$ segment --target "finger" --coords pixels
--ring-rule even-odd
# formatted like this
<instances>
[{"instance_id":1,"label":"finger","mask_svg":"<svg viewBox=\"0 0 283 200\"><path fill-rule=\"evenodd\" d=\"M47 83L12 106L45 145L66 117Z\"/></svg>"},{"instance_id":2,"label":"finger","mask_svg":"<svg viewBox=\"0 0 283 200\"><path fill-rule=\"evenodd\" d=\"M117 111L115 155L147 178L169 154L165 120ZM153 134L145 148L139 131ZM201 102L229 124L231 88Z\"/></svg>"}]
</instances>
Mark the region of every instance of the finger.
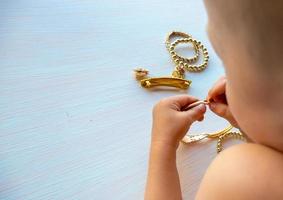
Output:
<instances>
[{"instance_id":1,"label":"finger","mask_svg":"<svg viewBox=\"0 0 283 200\"><path fill-rule=\"evenodd\" d=\"M226 79L227 78L223 77L219 79L213 86L208 93L208 97L212 98L219 95L223 94L225 91Z\"/></svg>"},{"instance_id":2,"label":"finger","mask_svg":"<svg viewBox=\"0 0 283 200\"><path fill-rule=\"evenodd\" d=\"M165 99L165 102L166 100L168 104L174 104L178 106L180 108L181 108L198 100L198 99L192 96L188 95L175 95L177 96L173 96Z\"/></svg>"},{"instance_id":3,"label":"finger","mask_svg":"<svg viewBox=\"0 0 283 200\"><path fill-rule=\"evenodd\" d=\"M180 114L184 115L188 121L189 124L193 124L192 123L198 120L202 120L203 117L205 112L206 112L206 106L203 104L201 104L197 106L192 108L192 109L185 111L184 111L181 113Z\"/></svg>"},{"instance_id":4,"label":"finger","mask_svg":"<svg viewBox=\"0 0 283 200\"><path fill-rule=\"evenodd\" d=\"M226 78L227 77L223 77L219 79L210 90L208 93L207 100L211 100L211 99L215 101L217 101L217 97L221 95L225 94Z\"/></svg>"},{"instance_id":5,"label":"finger","mask_svg":"<svg viewBox=\"0 0 283 200\"><path fill-rule=\"evenodd\" d=\"M200 122L204 120L204 116L201 117L201 118L196 121L199 121Z\"/></svg>"},{"instance_id":6,"label":"finger","mask_svg":"<svg viewBox=\"0 0 283 200\"><path fill-rule=\"evenodd\" d=\"M230 110L226 104L221 103L211 102L209 105L209 107L211 110L212 111L219 116L224 118L230 122L234 127L238 127L238 125L231 112L230 111Z\"/></svg>"}]
</instances>

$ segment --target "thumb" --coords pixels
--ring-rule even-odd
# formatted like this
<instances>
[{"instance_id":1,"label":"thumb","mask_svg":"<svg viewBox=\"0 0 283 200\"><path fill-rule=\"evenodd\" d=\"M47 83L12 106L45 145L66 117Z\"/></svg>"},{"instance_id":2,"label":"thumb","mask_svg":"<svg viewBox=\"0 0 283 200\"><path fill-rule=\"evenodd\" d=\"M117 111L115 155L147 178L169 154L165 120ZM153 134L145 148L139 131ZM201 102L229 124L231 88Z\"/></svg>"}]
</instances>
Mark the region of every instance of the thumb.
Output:
<instances>
[{"instance_id":1,"label":"thumb","mask_svg":"<svg viewBox=\"0 0 283 200\"><path fill-rule=\"evenodd\" d=\"M206 111L206 106L204 104L200 104L200 105L194 107L186 111L183 111L182 113L186 118L188 121L189 125L190 125L194 122L198 120L200 120L204 117L203 116Z\"/></svg>"}]
</instances>

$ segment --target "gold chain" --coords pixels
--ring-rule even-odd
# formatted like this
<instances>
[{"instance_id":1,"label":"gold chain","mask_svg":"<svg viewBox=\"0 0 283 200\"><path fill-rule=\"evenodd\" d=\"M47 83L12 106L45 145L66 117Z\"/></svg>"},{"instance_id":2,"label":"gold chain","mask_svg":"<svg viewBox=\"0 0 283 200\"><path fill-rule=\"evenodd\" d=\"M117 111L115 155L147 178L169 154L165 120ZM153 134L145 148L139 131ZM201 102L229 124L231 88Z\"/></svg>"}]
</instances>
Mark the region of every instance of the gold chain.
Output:
<instances>
[{"instance_id":1,"label":"gold chain","mask_svg":"<svg viewBox=\"0 0 283 200\"><path fill-rule=\"evenodd\" d=\"M227 133L222 135L218 138L217 145L217 153L220 153L223 149L223 141L228 138L233 138L238 139L244 141L246 141L246 139L244 135L242 134L244 133L238 132L227 132Z\"/></svg>"},{"instance_id":2,"label":"gold chain","mask_svg":"<svg viewBox=\"0 0 283 200\"><path fill-rule=\"evenodd\" d=\"M191 58L187 58L180 56L175 52L175 48L177 44L176 41L172 42L171 39L175 37L181 37L184 39L188 39L192 40L192 36L188 34L182 32L178 32L174 31L168 34L166 38L165 43L166 48L170 54L172 59L176 65L179 65L179 61L184 61L187 63L189 63L196 62L199 57L199 50L196 46L196 44L191 41L191 44L192 42L194 46L195 56L194 56ZM181 43L185 41L180 41L180 38L178 42L179 43ZM175 60L178 59L180 60ZM172 43L174 44L171 44Z\"/></svg>"},{"instance_id":3,"label":"gold chain","mask_svg":"<svg viewBox=\"0 0 283 200\"><path fill-rule=\"evenodd\" d=\"M174 71L172 72L171 76L159 77L154 77L152 78L148 77L149 70L141 68L134 69L135 73L136 79L140 81L142 87L149 88L156 86L165 86L174 87L182 89L187 89L191 83L191 81L185 79L185 70L192 72L199 72L203 70L207 67L209 58L207 50L201 42L194 39L189 34L177 31L171 31L167 36L165 42L166 47L175 65ZM176 46L181 43L192 43L195 54L193 57L187 58L177 54L175 50ZM195 64L199 59L200 51L203 55L203 64ZM173 37L178 37L180 38L172 42Z\"/></svg>"},{"instance_id":4,"label":"gold chain","mask_svg":"<svg viewBox=\"0 0 283 200\"><path fill-rule=\"evenodd\" d=\"M245 141L247 140L242 132L231 132L231 131L234 127L231 125L229 125L229 126L222 130L210 133L191 134L187 134L182 140L182 142L188 144L200 141L204 139L213 139L217 138L217 153L220 153L223 149L223 141L228 138L232 138L239 139ZM192 108L201 104L208 105L209 103L209 101L204 100L202 101L197 101L189 105L185 108L182 110L184 111L188 110Z\"/></svg>"},{"instance_id":5,"label":"gold chain","mask_svg":"<svg viewBox=\"0 0 283 200\"><path fill-rule=\"evenodd\" d=\"M213 139L217 138L217 153L220 153L223 149L223 141L229 138L233 138L238 139L244 141L246 141L246 139L243 133L239 132L230 132L233 127L233 126L230 125L224 129L216 132L210 133L193 134L189 134L185 136L182 140L182 142L187 144L194 143L200 141L204 139Z\"/></svg>"},{"instance_id":6,"label":"gold chain","mask_svg":"<svg viewBox=\"0 0 283 200\"><path fill-rule=\"evenodd\" d=\"M202 71L207 67L209 58L208 52L207 50L201 42L196 40L197 39L193 39L191 35L185 34L187 33L173 31L173 32L169 33L167 37L166 38L165 44L168 51L171 56L172 59L176 66L174 70L183 71L181 72L185 71L182 69L186 69L187 71L194 72L198 72ZM176 46L181 43L192 43L194 47L195 55L194 57L188 58L178 55L175 50ZM203 54L203 63L198 65L193 65L192 63L196 62L199 58L200 50ZM182 37L181 39L177 39L173 42L169 41L174 37Z\"/></svg>"},{"instance_id":7,"label":"gold chain","mask_svg":"<svg viewBox=\"0 0 283 200\"><path fill-rule=\"evenodd\" d=\"M187 134L182 140L182 142L187 143L187 144L197 142L206 138L212 138L210 139L218 138L223 135L224 135L228 132L233 129L233 126L229 125L229 126L222 130L210 133L191 134Z\"/></svg>"}]
</instances>

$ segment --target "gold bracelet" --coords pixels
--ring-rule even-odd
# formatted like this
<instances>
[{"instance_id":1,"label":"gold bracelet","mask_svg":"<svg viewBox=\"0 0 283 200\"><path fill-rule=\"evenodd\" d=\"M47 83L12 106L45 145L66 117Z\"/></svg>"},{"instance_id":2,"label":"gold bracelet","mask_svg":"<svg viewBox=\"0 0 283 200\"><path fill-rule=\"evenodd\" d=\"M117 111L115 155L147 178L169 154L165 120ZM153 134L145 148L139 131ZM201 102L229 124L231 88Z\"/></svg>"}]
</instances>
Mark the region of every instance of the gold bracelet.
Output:
<instances>
[{"instance_id":1,"label":"gold bracelet","mask_svg":"<svg viewBox=\"0 0 283 200\"><path fill-rule=\"evenodd\" d=\"M167 35L165 43L166 47L170 54L172 59L176 65L177 66L179 66L179 68L184 68L189 71L192 72L198 72L203 70L207 67L209 58L208 52L206 48L201 44L201 42L196 40L192 38L192 36L183 32L176 31L172 31ZM194 47L195 52L195 56L191 58L186 58L179 55L175 52L175 47L180 43L192 43ZM204 60L203 64L197 65L190 65L190 63L196 62L199 57L199 55L200 49L203 53ZM181 37L181 39L177 39L172 44L171 39L174 37Z\"/></svg>"},{"instance_id":2,"label":"gold bracelet","mask_svg":"<svg viewBox=\"0 0 283 200\"><path fill-rule=\"evenodd\" d=\"M188 144L200 141L207 138L209 139L213 139L218 138L217 143L217 153L220 153L223 149L223 141L227 138L234 138L246 141L246 139L243 133L239 132L230 132L234 127L231 125L229 125L229 126L222 130L210 133L192 134L187 134L187 135L183 137L182 142ZM183 109L182 110L182 111L186 111L192 108L201 104L207 105L210 103L206 100L202 100L204 101L197 101L189 105Z\"/></svg>"},{"instance_id":3,"label":"gold bracelet","mask_svg":"<svg viewBox=\"0 0 283 200\"><path fill-rule=\"evenodd\" d=\"M201 42L194 39L188 34L182 32L174 31L169 33L165 40L166 47L170 54L172 59L175 64L175 67L171 75L172 76L158 77L148 77L149 71L142 68L138 68L134 70L135 74L137 80L140 80L141 87L149 88L157 86L166 86L173 87L181 89L186 89L191 85L191 81L185 79L185 70L192 72L199 72L203 70L207 67L209 58L207 49L201 44ZM186 58L179 55L175 52L175 47L180 43L192 43L194 47L195 55L190 58ZM203 54L203 63L199 65L191 65L198 60L200 49ZM171 39L174 37L181 37L181 39L176 39L171 45Z\"/></svg>"},{"instance_id":4,"label":"gold bracelet","mask_svg":"<svg viewBox=\"0 0 283 200\"><path fill-rule=\"evenodd\" d=\"M220 153L223 149L223 141L227 139L228 138L233 138L238 139L244 141L246 141L246 138L242 132L230 132L233 128L232 124L231 126L230 124L229 126L222 130L216 132L210 133L192 134L186 135L182 140L183 143L188 144L200 141L207 138L209 139L213 139L218 138L217 141L217 153Z\"/></svg>"},{"instance_id":5,"label":"gold bracelet","mask_svg":"<svg viewBox=\"0 0 283 200\"><path fill-rule=\"evenodd\" d=\"M198 41L192 38L185 38L183 39L179 39L177 40L171 45L170 50L169 52L172 58L172 59L176 65L177 66L179 66L179 68L184 68L189 71L192 72L199 72L203 70L207 67L209 58L208 52L206 48ZM196 62L198 55L192 58L185 58L179 55L175 52L175 47L181 43L192 43L199 54L200 49L203 53L203 63L198 65L192 65L189 63Z\"/></svg>"},{"instance_id":6,"label":"gold bracelet","mask_svg":"<svg viewBox=\"0 0 283 200\"><path fill-rule=\"evenodd\" d=\"M199 57L199 50L196 45L196 43L194 43L191 35L181 32L173 31L167 35L165 42L166 47L171 56L172 59L176 65L180 65L177 63L181 62L188 63L196 62ZM186 58L179 55L175 52L175 48L177 44L181 43L184 42L180 40L184 39L189 40L193 44L195 53L195 56L194 56L190 58ZM181 37L182 39L178 39L176 40L173 42L171 42L171 39L175 37ZM176 62L177 58L180 61ZM179 41L176 43L177 40ZM181 65L180 67L182 67Z\"/></svg>"},{"instance_id":7,"label":"gold bracelet","mask_svg":"<svg viewBox=\"0 0 283 200\"><path fill-rule=\"evenodd\" d=\"M230 125L224 129L222 129L222 130L210 133L191 134L187 134L182 140L182 142L187 144L197 142L206 138L215 138L220 137L224 135L228 132L234 128L232 127L234 126Z\"/></svg>"},{"instance_id":8,"label":"gold bracelet","mask_svg":"<svg viewBox=\"0 0 283 200\"><path fill-rule=\"evenodd\" d=\"M171 31L173 32L169 32L166 37L165 40L165 44L167 49L170 47L172 42L171 43L171 39L175 37L188 38L192 38L192 36L186 33L178 31Z\"/></svg>"}]
</instances>

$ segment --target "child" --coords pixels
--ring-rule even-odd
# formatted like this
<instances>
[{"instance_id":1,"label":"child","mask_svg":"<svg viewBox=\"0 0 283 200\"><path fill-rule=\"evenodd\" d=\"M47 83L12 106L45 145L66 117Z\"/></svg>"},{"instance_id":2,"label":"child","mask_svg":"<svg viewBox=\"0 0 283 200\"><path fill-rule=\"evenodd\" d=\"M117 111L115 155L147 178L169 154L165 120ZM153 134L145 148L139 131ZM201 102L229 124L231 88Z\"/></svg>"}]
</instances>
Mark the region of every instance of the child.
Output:
<instances>
[{"instance_id":1,"label":"child","mask_svg":"<svg viewBox=\"0 0 283 200\"><path fill-rule=\"evenodd\" d=\"M230 199L283 199L283 70L283 66L281 58L283 47L283 1L279 0L268 1L250 0L204 0L208 14L208 34L215 49L225 66L226 76L220 79L209 92L207 99L211 101L209 108L218 115L226 119L235 126L241 129L250 139L253 143L235 145L220 153L208 168L196 195L196 199L213 200ZM181 110L198 99L185 95L168 98L160 101L153 109L153 118L152 137L147 185L145 195L145 200L177 200L182 198L178 174L176 166L176 151L180 141L186 133L193 122L202 120L206 110L205 105L200 105L187 111Z\"/></svg>"}]
</instances>

